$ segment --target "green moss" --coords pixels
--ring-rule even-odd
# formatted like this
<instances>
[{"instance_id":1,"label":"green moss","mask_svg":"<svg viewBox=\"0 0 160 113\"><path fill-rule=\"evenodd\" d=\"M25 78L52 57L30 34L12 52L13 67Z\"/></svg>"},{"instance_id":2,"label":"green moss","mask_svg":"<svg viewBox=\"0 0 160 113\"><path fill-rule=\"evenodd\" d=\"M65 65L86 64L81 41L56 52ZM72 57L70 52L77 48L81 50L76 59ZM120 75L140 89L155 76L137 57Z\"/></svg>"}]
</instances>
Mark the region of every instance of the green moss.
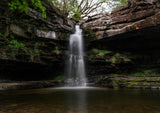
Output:
<instances>
[{"instance_id":1,"label":"green moss","mask_svg":"<svg viewBox=\"0 0 160 113\"><path fill-rule=\"evenodd\" d=\"M109 59L105 59L105 62L110 62L110 60Z\"/></svg>"},{"instance_id":2,"label":"green moss","mask_svg":"<svg viewBox=\"0 0 160 113\"><path fill-rule=\"evenodd\" d=\"M120 56L120 53L117 53L113 56L118 57Z\"/></svg>"},{"instance_id":3,"label":"green moss","mask_svg":"<svg viewBox=\"0 0 160 113\"><path fill-rule=\"evenodd\" d=\"M91 62L98 61L103 61L109 63L113 66L116 66L116 64L125 63L132 62L132 61L129 57L128 59L128 55L121 53L116 53L112 51L106 50L102 50L95 48L93 48L93 49L89 51L88 56L89 54L89 60L93 61Z\"/></svg>"},{"instance_id":4,"label":"green moss","mask_svg":"<svg viewBox=\"0 0 160 113\"><path fill-rule=\"evenodd\" d=\"M151 84L145 81L143 83L144 86L150 85Z\"/></svg>"},{"instance_id":5,"label":"green moss","mask_svg":"<svg viewBox=\"0 0 160 113\"><path fill-rule=\"evenodd\" d=\"M25 50L26 50L25 44L21 42L19 42L16 40L15 40L13 35L9 36L13 39L10 41L9 42L8 46L11 50L12 54L12 58L15 59L17 58L15 58L17 54L18 54L20 49Z\"/></svg>"},{"instance_id":6,"label":"green moss","mask_svg":"<svg viewBox=\"0 0 160 113\"><path fill-rule=\"evenodd\" d=\"M141 78L137 78L133 81L138 82L142 81Z\"/></svg>"},{"instance_id":7,"label":"green moss","mask_svg":"<svg viewBox=\"0 0 160 113\"><path fill-rule=\"evenodd\" d=\"M67 38L67 33L61 33L59 37L63 40L66 40Z\"/></svg>"},{"instance_id":8,"label":"green moss","mask_svg":"<svg viewBox=\"0 0 160 113\"><path fill-rule=\"evenodd\" d=\"M132 30L135 30L135 27L134 26L130 26L131 31Z\"/></svg>"},{"instance_id":9,"label":"green moss","mask_svg":"<svg viewBox=\"0 0 160 113\"><path fill-rule=\"evenodd\" d=\"M88 59L89 57L89 60L94 61L95 56L93 55L89 55Z\"/></svg>"},{"instance_id":10,"label":"green moss","mask_svg":"<svg viewBox=\"0 0 160 113\"><path fill-rule=\"evenodd\" d=\"M143 70L143 71L130 74L129 75L129 76L142 77L150 76L151 77L155 77L160 76L160 73L156 72L153 70Z\"/></svg>"},{"instance_id":11,"label":"green moss","mask_svg":"<svg viewBox=\"0 0 160 113\"><path fill-rule=\"evenodd\" d=\"M113 56L111 59L112 64L116 64L117 58Z\"/></svg>"},{"instance_id":12,"label":"green moss","mask_svg":"<svg viewBox=\"0 0 160 113\"><path fill-rule=\"evenodd\" d=\"M132 85L137 86L141 85L140 84L139 82L132 82Z\"/></svg>"},{"instance_id":13,"label":"green moss","mask_svg":"<svg viewBox=\"0 0 160 113\"><path fill-rule=\"evenodd\" d=\"M40 58L40 53L39 46L40 44L38 42L34 44L34 48L29 50L30 54L30 59L32 62L38 60L39 62Z\"/></svg>"},{"instance_id":14,"label":"green moss","mask_svg":"<svg viewBox=\"0 0 160 113\"><path fill-rule=\"evenodd\" d=\"M112 84L114 89L118 89L119 87L119 81L115 79L114 78L112 82L114 82Z\"/></svg>"},{"instance_id":15,"label":"green moss","mask_svg":"<svg viewBox=\"0 0 160 113\"><path fill-rule=\"evenodd\" d=\"M64 80L64 77L60 75L58 76L53 80Z\"/></svg>"},{"instance_id":16,"label":"green moss","mask_svg":"<svg viewBox=\"0 0 160 113\"><path fill-rule=\"evenodd\" d=\"M104 50L100 50L95 48L91 50L93 54L95 54L102 57L107 54L113 53L111 52L113 51Z\"/></svg>"},{"instance_id":17,"label":"green moss","mask_svg":"<svg viewBox=\"0 0 160 113\"><path fill-rule=\"evenodd\" d=\"M130 87L134 86L133 85L129 83L126 87L130 88Z\"/></svg>"},{"instance_id":18,"label":"green moss","mask_svg":"<svg viewBox=\"0 0 160 113\"><path fill-rule=\"evenodd\" d=\"M127 80L125 79L121 79L120 82L125 83L127 83Z\"/></svg>"},{"instance_id":19,"label":"green moss","mask_svg":"<svg viewBox=\"0 0 160 113\"><path fill-rule=\"evenodd\" d=\"M20 49L21 48L25 48L25 44L21 42L19 42L16 40L12 40L10 41L8 46L11 48L15 48Z\"/></svg>"},{"instance_id":20,"label":"green moss","mask_svg":"<svg viewBox=\"0 0 160 113\"><path fill-rule=\"evenodd\" d=\"M1 50L0 57L2 59L8 59L7 52L8 51L3 50L2 52Z\"/></svg>"},{"instance_id":21,"label":"green moss","mask_svg":"<svg viewBox=\"0 0 160 113\"><path fill-rule=\"evenodd\" d=\"M115 65L120 63L123 62L131 62L131 59L127 58L127 56L123 54L117 53L116 53L109 59L111 63L111 65L115 66Z\"/></svg>"},{"instance_id":22,"label":"green moss","mask_svg":"<svg viewBox=\"0 0 160 113\"><path fill-rule=\"evenodd\" d=\"M0 37L5 38L6 38L6 35L2 33L0 33Z\"/></svg>"},{"instance_id":23,"label":"green moss","mask_svg":"<svg viewBox=\"0 0 160 113\"><path fill-rule=\"evenodd\" d=\"M85 34L89 34L86 36L84 35L84 42L86 42L87 43L92 41L98 39L96 35L96 32L95 32L90 29L83 29L84 33Z\"/></svg>"},{"instance_id":24,"label":"green moss","mask_svg":"<svg viewBox=\"0 0 160 113\"><path fill-rule=\"evenodd\" d=\"M99 55L102 56L106 55L107 54L111 53L111 51L103 50L99 50Z\"/></svg>"},{"instance_id":25,"label":"green moss","mask_svg":"<svg viewBox=\"0 0 160 113\"><path fill-rule=\"evenodd\" d=\"M127 62L131 62L131 59L127 58L124 58L124 61Z\"/></svg>"},{"instance_id":26,"label":"green moss","mask_svg":"<svg viewBox=\"0 0 160 113\"><path fill-rule=\"evenodd\" d=\"M57 55L59 55L63 52L57 47L59 46L56 46L53 52Z\"/></svg>"},{"instance_id":27,"label":"green moss","mask_svg":"<svg viewBox=\"0 0 160 113\"><path fill-rule=\"evenodd\" d=\"M22 22L26 23L30 23L31 21L28 19L21 19Z\"/></svg>"}]
</instances>

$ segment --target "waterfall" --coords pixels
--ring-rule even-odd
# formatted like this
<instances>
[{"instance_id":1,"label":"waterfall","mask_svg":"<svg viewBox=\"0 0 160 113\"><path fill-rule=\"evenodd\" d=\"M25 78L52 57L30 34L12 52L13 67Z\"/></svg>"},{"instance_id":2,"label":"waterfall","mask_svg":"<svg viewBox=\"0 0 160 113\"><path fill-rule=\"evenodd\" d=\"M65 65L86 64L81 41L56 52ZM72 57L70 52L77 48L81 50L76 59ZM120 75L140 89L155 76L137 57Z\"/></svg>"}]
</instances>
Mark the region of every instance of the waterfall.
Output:
<instances>
[{"instance_id":1,"label":"waterfall","mask_svg":"<svg viewBox=\"0 0 160 113\"><path fill-rule=\"evenodd\" d=\"M67 72L66 85L69 86L81 86L79 87L83 86L86 86L86 80L87 82L86 77L85 69L84 54L83 43L82 30L81 30L79 25L76 25L75 29L75 33L71 35L70 34L69 43L69 49L68 60L66 70L67 68Z\"/></svg>"}]
</instances>

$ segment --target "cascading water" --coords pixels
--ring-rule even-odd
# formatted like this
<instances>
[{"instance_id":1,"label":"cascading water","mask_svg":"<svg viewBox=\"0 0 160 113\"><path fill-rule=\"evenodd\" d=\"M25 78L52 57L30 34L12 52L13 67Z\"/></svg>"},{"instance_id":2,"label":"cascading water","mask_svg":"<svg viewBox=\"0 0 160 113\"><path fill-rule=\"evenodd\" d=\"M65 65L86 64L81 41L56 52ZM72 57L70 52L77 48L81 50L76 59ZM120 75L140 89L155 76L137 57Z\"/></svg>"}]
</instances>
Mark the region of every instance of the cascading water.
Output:
<instances>
[{"instance_id":1,"label":"cascading water","mask_svg":"<svg viewBox=\"0 0 160 113\"><path fill-rule=\"evenodd\" d=\"M75 86L79 87L86 86L86 80L87 82L86 78L85 67L84 58L83 41L82 34L82 30L81 30L79 25L76 25L75 29L76 29L75 33L71 35L70 34L69 43L69 49L68 60L66 70L67 68L67 76L68 74L66 81L66 85L69 86L73 87Z\"/></svg>"}]
</instances>

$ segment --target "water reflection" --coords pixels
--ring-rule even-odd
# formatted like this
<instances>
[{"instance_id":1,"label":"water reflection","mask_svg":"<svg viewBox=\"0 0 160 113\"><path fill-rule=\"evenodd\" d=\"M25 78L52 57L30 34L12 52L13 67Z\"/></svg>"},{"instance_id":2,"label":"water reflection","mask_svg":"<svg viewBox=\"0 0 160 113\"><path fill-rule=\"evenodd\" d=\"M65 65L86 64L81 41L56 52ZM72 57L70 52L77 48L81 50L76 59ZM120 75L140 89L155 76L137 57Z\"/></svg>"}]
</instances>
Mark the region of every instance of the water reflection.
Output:
<instances>
[{"instance_id":1,"label":"water reflection","mask_svg":"<svg viewBox=\"0 0 160 113\"><path fill-rule=\"evenodd\" d=\"M73 89L66 89L60 88L62 89L50 89L28 90L14 91L4 92L0 92L0 113L160 113L160 91L142 90L112 90L97 88L79 89L81 88Z\"/></svg>"},{"instance_id":2,"label":"water reflection","mask_svg":"<svg viewBox=\"0 0 160 113\"><path fill-rule=\"evenodd\" d=\"M72 93L67 93L66 97L65 97L67 108L67 113L89 113L87 111L86 104L87 104L86 100L87 92L83 90L77 92L70 94Z\"/></svg>"}]
</instances>

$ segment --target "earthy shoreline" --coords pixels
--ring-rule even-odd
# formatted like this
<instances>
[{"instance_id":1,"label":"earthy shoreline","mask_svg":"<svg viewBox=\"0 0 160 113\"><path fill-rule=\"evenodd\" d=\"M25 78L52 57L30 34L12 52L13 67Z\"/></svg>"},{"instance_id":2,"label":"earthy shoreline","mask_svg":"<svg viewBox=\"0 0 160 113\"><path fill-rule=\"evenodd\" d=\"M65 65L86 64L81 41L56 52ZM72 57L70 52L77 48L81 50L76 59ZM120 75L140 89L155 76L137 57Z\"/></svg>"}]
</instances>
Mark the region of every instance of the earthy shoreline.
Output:
<instances>
[{"instance_id":1,"label":"earthy shoreline","mask_svg":"<svg viewBox=\"0 0 160 113\"><path fill-rule=\"evenodd\" d=\"M59 80L60 81L51 80L47 80L45 81L26 81L20 82L6 83L0 83L0 91L3 90L15 90L30 89L42 88L53 87L59 85L63 82Z\"/></svg>"},{"instance_id":2,"label":"earthy shoreline","mask_svg":"<svg viewBox=\"0 0 160 113\"><path fill-rule=\"evenodd\" d=\"M91 86L96 87L102 87L114 89L147 89L155 89L160 90L160 77L142 77L124 76L108 76L104 78L97 81L96 82L96 83ZM5 90L15 90L32 89L46 88L51 87L62 86L64 84L62 80L46 80L42 81L26 81L16 82L4 83L0 83L0 91Z\"/></svg>"}]
</instances>

